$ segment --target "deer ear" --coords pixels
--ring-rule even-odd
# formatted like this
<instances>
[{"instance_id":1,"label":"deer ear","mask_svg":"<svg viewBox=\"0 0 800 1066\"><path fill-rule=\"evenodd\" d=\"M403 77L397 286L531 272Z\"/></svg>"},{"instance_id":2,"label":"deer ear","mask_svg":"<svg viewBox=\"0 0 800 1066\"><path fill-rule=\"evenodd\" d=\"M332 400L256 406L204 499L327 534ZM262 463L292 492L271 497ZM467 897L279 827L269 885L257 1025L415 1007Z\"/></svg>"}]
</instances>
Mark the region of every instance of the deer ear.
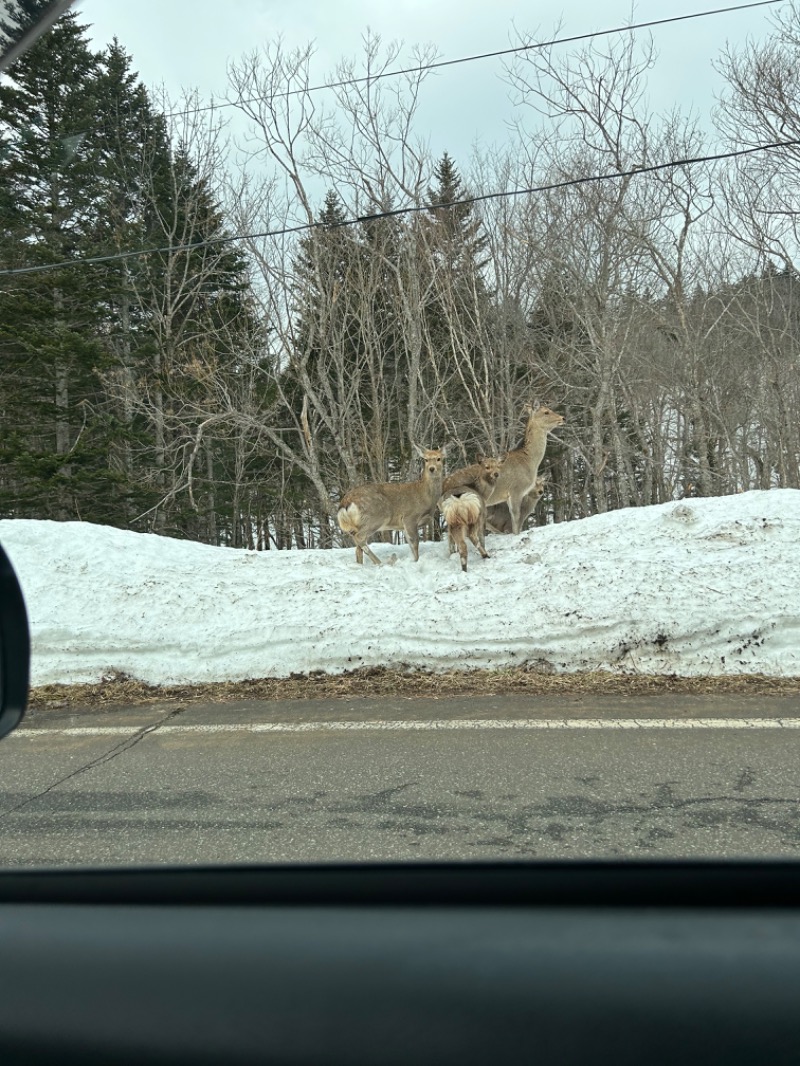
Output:
<instances>
[{"instance_id":1,"label":"deer ear","mask_svg":"<svg viewBox=\"0 0 800 1066\"><path fill-rule=\"evenodd\" d=\"M476 463L481 464L485 461L486 457L484 454L479 452L476 456Z\"/></svg>"},{"instance_id":2,"label":"deer ear","mask_svg":"<svg viewBox=\"0 0 800 1066\"><path fill-rule=\"evenodd\" d=\"M439 450L441 452L442 456L446 456L447 452L450 447L450 442L445 442L447 443L442 444Z\"/></svg>"},{"instance_id":3,"label":"deer ear","mask_svg":"<svg viewBox=\"0 0 800 1066\"><path fill-rule=\"evenodd\" d=\"M417 456L424 459L426 454L425 449L421 448L417 443L412 441L412 447Z\"/></svg>"}]
</instances>

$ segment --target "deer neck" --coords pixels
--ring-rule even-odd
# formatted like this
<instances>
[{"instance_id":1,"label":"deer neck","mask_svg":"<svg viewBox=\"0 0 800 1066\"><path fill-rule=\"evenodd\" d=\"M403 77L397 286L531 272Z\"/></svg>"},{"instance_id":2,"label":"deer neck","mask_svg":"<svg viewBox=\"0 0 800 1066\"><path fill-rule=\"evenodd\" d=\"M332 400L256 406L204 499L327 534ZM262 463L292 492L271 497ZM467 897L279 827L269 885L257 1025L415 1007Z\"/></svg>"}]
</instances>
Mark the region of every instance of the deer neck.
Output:
<instances>
[{"instance_id":1,"label":"deer neck","mask_svg":"<svg viewBox=\"0 0 800 1066\"><path fill-rule=\"evenodd\" d=\"M526 431L525 442L521 450L525 452L528 456L534 457L543 453L546 446L547 432L546 428L537 424L529 425Z\"/></svg>"},{"instance_id":2,"label":"deer neck","mask_svg":"<svg viewBox=\"0 0 800 1066\"><path fill-rule=\"evenodd\" d=\"M490 482L487 478L481 477L476 481L475 486L478 495L485 501L490 497L495 487L496 481Z\"/></svg>"},{"instance_id":3,"label":"deer neck","mask_svg":"<svg viewBox=\"0 0 800 1066\"><path fill-rule=\"evenodd\" d=\"M420 484L426 488L428 496L434 501L438 499L441 494L444 475L443 469L437 474L430 475L424 470L420 479Z\"/></svg>"}]
</instances>

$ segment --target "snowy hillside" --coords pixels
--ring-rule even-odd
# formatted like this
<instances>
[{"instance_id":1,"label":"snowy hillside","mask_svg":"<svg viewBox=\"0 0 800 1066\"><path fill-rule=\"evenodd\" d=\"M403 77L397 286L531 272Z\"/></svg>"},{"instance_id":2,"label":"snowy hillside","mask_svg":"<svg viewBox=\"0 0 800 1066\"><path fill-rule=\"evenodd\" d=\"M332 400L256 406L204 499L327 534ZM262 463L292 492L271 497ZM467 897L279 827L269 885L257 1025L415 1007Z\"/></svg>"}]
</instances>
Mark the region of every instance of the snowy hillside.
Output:
<instances>
[{"instance_id":1,"label":"snowy hillside","mask_svg":"<svg viewBox=\"0 0 800 1066\"><path fill-rule=\"evenodd\" d=\"M490 561L482 562L470 547L470 570L464 575L444 543L422 544L420 563L414 563L407 545L375 549L391 566L356 565L353 550L259 553L217 548L79 523L0 521L0 540L15 565L26 596L33 633L32 684L88 682L117 671L156 685L278 676L321 670L338 672L362 666L407 664L428 669L498 667L538 661L562 672L596 668L653 673L800 675L800 491L776 490L627 510L512 536L489 536Z\"/></svg>"}]
</instances>

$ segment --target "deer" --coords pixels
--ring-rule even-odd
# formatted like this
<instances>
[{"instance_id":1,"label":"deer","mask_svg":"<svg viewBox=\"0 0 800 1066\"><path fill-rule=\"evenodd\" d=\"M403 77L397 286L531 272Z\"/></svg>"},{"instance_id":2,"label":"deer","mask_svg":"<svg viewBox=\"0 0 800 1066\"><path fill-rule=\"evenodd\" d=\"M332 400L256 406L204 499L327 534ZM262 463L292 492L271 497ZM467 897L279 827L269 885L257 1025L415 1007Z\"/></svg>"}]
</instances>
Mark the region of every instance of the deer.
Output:
<instances>
[{"instance_id":1,"label":"deer","mask_svg":"<svg viewBox=\"0 0 800 1066\"><path fill-rule=\"evenodd\" d=\"M553 430L564 423L564 417L547 407L525 405L524 413L527 417L524 439L521 445L506 454L502 469L491 495L486 502L488 506L507 504L510 513L512 532L517 535L521 530L523 498L535 490L538 470L544 455L548 436Z\"/></svg>"},{"instance_id":2,"label":"deer","mask_svg":"<svg viewBox=\"0 0 800 1066\"><path fill-rule=\"evenodd\" d=\"M480 482L484 488L492 488L496 482L502 468L502 460L478 454L475 463L457 470L447 476L443 482L442 494L447 495L460 488L468 488L477 489Z\"/></svg>"},{"instance_id":3,"label":"deer","mask_svg":"<svg viewBox=\"0 0 800 1066\"><path fill-rule=\"evenodd\" d=\"M376 532L403 530L415 561L419 561L419 527L431 518L442 491L446 445L438 449L425 449L414 443L413 448L423 461L423 468L420 478L414 482L369 483L350 489L341 500L337 515L338 523L342 531L352 537L356 547L356 562L363 565L364 551L375 565L381 565L381 561L367 543Z\"/></svg>"},{"instance_id":4,"label":"deer","mask_svg":"<svg viewBox=\"0 0 800 1066\"><path fill-rule=\"evenodd\" d=\"M490 557L485 547L485 534L486 500L491 493L501 473L502 463L496 459L479 455L476 463L453 473L443 482L443 494L438 503L439 508L447 524L449 553L458 550L462 571L467 572L467 550L466 537L470 539L484 560Z\"/></svg>"},{"instance_id":5,"label":"deer","mask_svg":"<svg viewBox=\"0 0 800 1066\"><path fill-rule=\"evenodd\" d=\"M507 503L488 505L486 516L486 528L493 532L503 534L510 534L512 530L511 514ZM523 528L528 518L533 512L543 494L546 481L545 476L538 476L534 488L522 498L520 513L520 527Z\"/></svg>"}]
</instances>

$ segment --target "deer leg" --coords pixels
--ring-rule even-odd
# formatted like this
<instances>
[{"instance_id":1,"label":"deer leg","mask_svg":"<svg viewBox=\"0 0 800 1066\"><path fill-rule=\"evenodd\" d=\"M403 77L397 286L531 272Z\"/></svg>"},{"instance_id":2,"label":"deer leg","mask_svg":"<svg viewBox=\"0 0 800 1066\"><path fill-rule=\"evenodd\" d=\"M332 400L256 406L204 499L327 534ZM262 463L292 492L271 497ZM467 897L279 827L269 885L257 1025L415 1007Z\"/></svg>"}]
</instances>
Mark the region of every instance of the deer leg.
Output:
<instances>
[{"instance_id":1,"label":"deer leg","mask_svg":"<svg viewBox=\"0 0 800 1066\"><path fill-rule=\"evenodd\" d=\"M365 551L375 565L382 565L380 559L372 550L366 542L363 546Z\"/></svg>"},{"instance_id":2,"label":"deer leg","mask_svg":"<svg viewBox=\"0 0 800 1066\"><path fill-rule=\"evenodd\" d=\"M378 557L372 550L367 542L365 540L360 543L356 540L356 558L357 562L363 564L363 554L365 551L373 563L377 565L381 565L381 561Z\"/></svg>"},{"instance_id":3,"label":"deer leg","mask_svg":"<svg viewBox=\"0 0 800 1066\"><path fill-rule=\"evenodd\" d=\"M487 523L485 514L479 522L475 531L479 540L481 553L484 558L487 558L485 539Z\"/></svg>"},{"instance_id":4,"label":"deer leg","mask_svg":"<svg viewBox=\"0 0 800 1066\"><path fill-rule=\"evenodd\" d=\"M403 526L407 541L411 548L414 560L419 561L419 532L417 527Z\"/></svg>"},{"instance_id":5,"label":"deer leg","mask_svg":"<svg viewBox=\"0 0 800 1066\"><path fill-rule=\"evenodd\" d=\"M448 555L452 555L457 549L451 532L448 529Z\"/></svg>"},{"instance_id":6,"label":"deer leg","mask_svg":"<svg viewBox=\"0 0 800 1066\"><path fill-rule=\"evenodd\" d=\"M512 529L513 534L519 534L521 530L521 500L513 500L509 498L508 504L511 517Z\"/></svg>"},{"instance_id":7,"label":"deer leg","mask_svg":"<svg viewBox=\"0 0 800 1066\"><path fill-rule=\"evenodd\" d=\"M487 528L498 534L507 534L511 532L511 515L508 500L494 506L494 510L491 518L487 516Z\"/></svg>"},{"instance_id":8,"label":"deer leg","mask_svg":"<svg viewBox=\"0 0 800 1066\"><path fill-rule=\"evenodd\" d=\"M535 504L532 505L531 501L526 497L522 502L520 512L520 529L522 529L535 508Z\"/></svg>"},{"instance_id":9,"label":"deer leg","mask_svg":"<svg viewBox=\"0 0 800 1066\"><path fill-rule=\"evenodd\" d=\"M451 534L454 546L454 550L458 551L462 571L467 572L467 546L465 536L464 526L458 525L453 528Z\"/></svg>"},{"instance_id":10,"label":"deer leg","mask_svg":"<svg viewBox=\"0 0 800 1066\"><path fill-rule=\"evenodd\" d=\"M489 555L481 541L479 530L478 528L472 527L469 531L469 537L483 559L488 559Z\"/></svg>"},{"instance_id":11,"label":"deer leg","mask_svg":"<svg viewBox=\"0 0 800 1066\"><path fill-rule=\"evenodd\" d=\"M463 572L467 573L467 555L468 551L465 536L462 529L458 547L461 564L461 568Z\"/></svg>"}]
</instances>

